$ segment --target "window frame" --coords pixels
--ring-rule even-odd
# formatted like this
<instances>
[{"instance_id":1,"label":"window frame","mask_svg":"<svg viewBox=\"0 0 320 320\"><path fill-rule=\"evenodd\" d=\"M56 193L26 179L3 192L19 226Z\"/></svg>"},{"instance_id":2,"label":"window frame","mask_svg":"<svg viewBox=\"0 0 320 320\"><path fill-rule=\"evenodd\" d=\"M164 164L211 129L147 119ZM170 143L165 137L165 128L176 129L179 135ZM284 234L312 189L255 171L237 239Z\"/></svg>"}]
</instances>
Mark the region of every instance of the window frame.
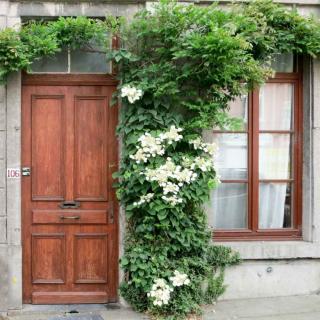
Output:
<instances>
[{"instance_id":1,"label":"window frame","mask_svg":"<svg viewBox=\"0 0 320 320\"><path fill-rule=\"evenodd\" d=\"M214 241L269 240L302 240L302 187L303 145L303 108L302 99L303 95L302 90L302 59L296 59L295 68L296 71L292 73L276 73L273 78L268 79L267 83L292 83L294 88L294 109L293 120L294 126L293 130L259 130L259 89L254 90L248 94L248 122L246 130L238 131L212 130L213 133L247 133L248 141L247 159L248 171L247 179L241 180L222 180L222 183L247 183L248 189L248 214L247 218L248 222L248 228L244 229L221 229L213 230L212 237ZM290 182L292 185L292 195L291 199L292 213L292 227L280 229L259 229L259 182ZM292 134L292 158L291 163L292 169L292 175L291 179L259 179L259 137L261 133L288 133Z\"/></svg>"}]
</instances>

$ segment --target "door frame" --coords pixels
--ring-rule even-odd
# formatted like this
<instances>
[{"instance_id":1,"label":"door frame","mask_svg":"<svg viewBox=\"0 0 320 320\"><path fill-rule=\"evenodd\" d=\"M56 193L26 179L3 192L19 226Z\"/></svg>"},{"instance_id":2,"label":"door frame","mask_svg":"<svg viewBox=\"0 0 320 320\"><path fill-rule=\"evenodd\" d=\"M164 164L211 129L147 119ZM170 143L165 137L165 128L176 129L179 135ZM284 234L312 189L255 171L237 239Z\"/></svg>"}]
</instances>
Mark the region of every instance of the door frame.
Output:
<instances>
[{"instance_id":1,"label":"door frame","mask_svg":"<svg viewBox=\"0 0 320 320\"><path fill-rule=\"evenodd\" d=\"M23 130L24 132L23 123L24 123L23 118L24 115L22 107L22 94L24 87L29 85L44 86L75 86L79 85L88 86L92 85L97 86L111 86L116 88L119 82L114 75L96 74L28 74L22 71L21 76L21 145L21 153L20 158L21 166L23 166L23 152L24 140ZM22 176L20 181L21 189L21 197L20 201L21 207L21 233L22 255L22 276L21 280L22 298L22 303L30 303L25 298L24 294L25 282L24 243L24 233L29 231L25 228L23 206L24 197L23 183L23 178ZM120 210L116 195L116 190L112 187L111 197L110 201L112 201L114 210L113 215L115 232L112 240L116 242L115 249L115 261L119 261L120 242L119 241L119 214ZM117 171L119 164L119 143L116 137L113 142L112 155L109 161L115 164L112 171ZM114 121L114 127L116 127L118 123L118 105L111 107L115 110ZM120 266L118 262L118 267L115 271L116 278L115 282L118 290L119 286L119 270ZM117 292L117 297L115 301L109 301L112 302L119 302L119 296Z\"/></svg>"}]
</instances>

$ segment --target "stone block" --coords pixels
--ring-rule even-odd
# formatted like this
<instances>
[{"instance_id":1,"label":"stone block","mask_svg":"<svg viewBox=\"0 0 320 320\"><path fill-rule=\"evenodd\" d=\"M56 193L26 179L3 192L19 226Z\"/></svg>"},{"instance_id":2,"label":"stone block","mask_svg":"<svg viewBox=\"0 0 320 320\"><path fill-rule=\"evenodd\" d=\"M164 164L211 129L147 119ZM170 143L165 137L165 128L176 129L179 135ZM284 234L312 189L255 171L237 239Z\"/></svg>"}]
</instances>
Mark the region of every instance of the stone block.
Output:
<instances>
[{"instance_id":1,"label":"stone block","mask_svg":"<svg viewBox=\"0 0 320 320\"><path fill-rule=\"evenodd\" d=\"M6 126L6 91L4 86L0 86L0 130L5 130Z\"/></svg>"},{"instance_id":2,"label":"stone block","mask_svg":"<svg viewBox=\"0 0 320 320\"><path fill-rule=\"evenodd\" d=\"M19 30L21 25L21 19L20 17L16 17L8 16L7 19L7 26L16 30Z\"/></svg>"},{"instance_id":3,"label":"stone block","mask_svg":"<svg viewBox=\"0 0 320 320\"><path fill-rule=\"evenodd\" d=\"M5 130L6 126L6 111L5 104L4 102L0 102L0 130Z\"/></svg>"},{"instance_id":4,"label":"stone block","mask_svg":"<svg viewBox=\"0 0 320 320\"><path fill-rule=\"evenodd\" d=\"M5 188L0 188L0 216L5 216L6 214L6 192Z\"/></svg>"},{"instance_id":5,"label":"stone block","mask_svg":"<svg viewBox=\"0 0 320 320\"><path fill-rule=\"evenodd\" d=\"M1 245L0 243L0 279L1 283L0 288L0 298L1 296L0 303L0 312L4 312L7 311L8 305L8 259L7 246L5 245Z\"/></svg>"},{"instance_id":6,"label":"stone block","mask_svg":"<svg viewBox=\"0 0 320 320\"><path fill-rule=\"evenodd\" d=\"M313 126L319 129L320 125L320 59L314 59L313 62L313 84L314 104L313 109L314 117L314 121Z\"/></svg>"},{"instance_id":7,"label":"stone block","mask_svg":"<svg viewBox=\"0 0 320 320\"><path fill-rule=\"evenodd\" d=\"M14 245L21 245L21 179L11 179L7 181L7 233L8 243Z\"/></svg>"},{"instance_id":8,"label":"stone block","mask_svg":"<svg viewBox=\"0 0 320 320\"><path fill-rule=\"evenodd\" d=\"M6 173L5 160L0 158L0 188L5 188L6 184Z\"/></svg>"},{"instance_id":9,"label":"stone block","mask_svg":"<svg viewBox=\"0 0 320 320\"><path fill-rule=\"evenodd\" d=\"M6 217L0 217L0 244L5 244L7 241L7 221Z\"/></svg>"},{"instance_id":10,"label":"stone block","mask_svg":"<svg viewBox=\"0 0 320 320\"><path fill-rule=\"evenodd\" d=\"M270 297L282 296L305 295L319 292L320 286L320 259L303 260L254 261L250 261L244 262L238 266L231 267L226 269L225 280L227 287L226 291L221 298L222 300L237 299L244 299Z\"/></svg>"},{"instance_id":11,"label":"stone block","mask_svg":"<svg viewBox=\"0 0 320 320\"><path fill-rule=\"evenodd\" d=\"M6 134L5 136L6 132L5 131L1 131L0 129L0 159L5 159L6 152L5 151L5 142Z\"/></svg>"},{"instance_id":12,"label":"stone block","mask_svg":"<svg viewBox=\"0 0 320 320\"><path fill-rule=\"evenodd\" d=\"M1 14L0 18L0 30L5 28L7 23L7 17L3 15L3 17ZM2 5L0 1L0 11L1 13L3 12L2 9Z\"/></svg>"},{"instance_id":13,"label":"stone block","mask_svg":"<svg viewBox=\"0 0 320 320\"><path fill-rule=\"evenodd\" d=\"M7 251L8 249L8 257L7 255L8 263L8 309L22 309L22 250L21 246L9 245Z\"/></svg>"},{"instance_id":14,"label":"stone block","mask_svg":"<svg viewBox=\"0 0 320 320\"><path fill-rule=\"evenodd\" d=\"M319 242L320 240L320 174L319 176L320 170L320 147L319 143L320 135L320 128L318 128L313 130L313 169L314 173L313 182L313 208L314 216L313 220L314 236L313 241Z\"/></svg>"},{"instance_id":15,"label":"stone block","mask_svg":"<svg viewBox=\"0 0 320 320\"><path fill-rule=\"evenodd\" d=\"M4 102L6 98L6 89L4 85L0 85L0 102Z\"/></svg>"}]
</instances>

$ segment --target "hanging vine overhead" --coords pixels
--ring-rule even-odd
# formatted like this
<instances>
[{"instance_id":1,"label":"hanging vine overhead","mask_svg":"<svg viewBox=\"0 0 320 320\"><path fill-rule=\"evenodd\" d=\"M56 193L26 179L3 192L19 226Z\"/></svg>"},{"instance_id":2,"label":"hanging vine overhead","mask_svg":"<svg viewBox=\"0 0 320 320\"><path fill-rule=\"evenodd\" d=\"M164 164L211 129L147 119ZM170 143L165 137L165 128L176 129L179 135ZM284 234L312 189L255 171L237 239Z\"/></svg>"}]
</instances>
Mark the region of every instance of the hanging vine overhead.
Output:
<instances>
[{"instance_id":1,"label":"hanging vine overhead","mask_svg":"<svg viewBox=\"0 0 320 320\"><path fill-rule=\"evenodd\" d=\"M207 7L193 5L183 6L173 2L159 2L151 12L142 9L130 22L110 17L103 21L85 18L63 18L49 22L30 22L17 31L9 28L0 32L0 78L4 83L9 73L19 70L28 70L32 62L43 56L53 55L64 47L78 48L91 47L93 42L104 48L107 58L118 64L120 82L118 96L122 98L121 117L118 132L124 142L120 170L114 177L119 179L117 194L126 212L127 222L125 249L121 262L126 277L120 288L122 296L137 310L147 312L158 318L173 319L182 319L191 313L201 313L200 304L213 302L224 290L223 271L225 267L239 262L239 257L229 249L211 244L211 233L208 229L203 205L209 199L210 191L219 184L219 177L215 169L217 147L201 137L202 130L217 126L236 129L240 121L227 116L228 102L264 83L274 72L270 67L275 55L282 53L317 56L320 51L320 23L315 19L301 16L295 9L287 9L269 0L255 0L225 10L215 4ZM106 32L118 34L123 47L111 51L105 37Z\"/></svg>"}]
</instances>

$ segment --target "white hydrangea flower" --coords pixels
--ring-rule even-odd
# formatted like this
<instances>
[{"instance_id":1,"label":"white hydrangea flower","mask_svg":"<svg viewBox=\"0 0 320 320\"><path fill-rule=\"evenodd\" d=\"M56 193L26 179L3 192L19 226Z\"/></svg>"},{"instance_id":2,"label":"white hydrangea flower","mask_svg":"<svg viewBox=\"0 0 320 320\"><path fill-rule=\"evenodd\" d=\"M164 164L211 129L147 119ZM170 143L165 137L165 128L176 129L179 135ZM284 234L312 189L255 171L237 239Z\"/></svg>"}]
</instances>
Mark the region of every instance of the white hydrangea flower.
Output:
<instances>
[{"instance_id":1,"label":"white hydrangea flower","mask_svg":"<svg viewBox=\"0 0 320 320\"><path fill-rule=\"evenodd\" d=\"M144 153L142 149L138 149L136 153L134 155L130 155L130 158L134 160L139 164L141 162L147 162L148 158L148 156Z\"/></svg>"},{"instance_id":2,"label":"white hydrangea flower","mask_svg":"<svg viewBox=\"0 0 320 320\"><path fill-rule=\"evenodd\" d=\"M179 204L183 202L183 199L182 198L177 196L178 195L174 195L170 196L162 196L162 199L170 204L174 206L174 205Z\"/></svg>"},{"instance_id":3,"label":"white hydrangea flower","mask_svg":"<svg viewBox=\"0 0 320 320\"><path fill-rule=\"evenodd\" d=\"M142 90L132 86L128 85L121 87L121 97L127 97L128 101L132 104L133 103L141 98L143 94Z\"/></svg>"},{"instance_id":4,"label":"white hydrangea flower","mask_svg":"<svg viewBox=\"0 0 320 320\"><path fill-rule=\"evenodd\" d=\"M175 171L175 177L179 182L181 184L185 183L189 184L197 178L197 174L191 170L187 168L185 168L182 170L177 168Z\"/></svg>"},{"instance_id":5,"label":"white hydrangea flower","mask_svg":"<svg viewBox=\"0 0 320 320\"><path fill-rule=\"evenodd\" d=\"M156 168L146 168L139 173L144 176L148 182L157 182L162 189L163 194L161 198L166 202L174 206L178 204L183 203L183 199L178 194L185 184L189 184L197 179L198 175L196 171L198 169L204 172L206 172L213 168L214 157L217 150L216 144L208 144L203 142L200 137L199 137L189 142L194 146L195 149L200 149L209 154L203 157L199 156L194 159L186 156L182 158L182 162L177 166L169 156L166 160L165 163ZM150 158L164 155L166 144L171 144L175 141L179 141L184 137L179 133L183 130L172 125L169 130L157 136L154 136L147 132L140 136L138 140L137 152L133 155L130 155L130 158L135 160L137 164L141 162L146 163ZM138 201L133 204L137 206L151 201L153 195L151 196L141 196L139 201ZM211 155L211 159L208 155Z\"/></svg>"},{"instance_id":6,"label":"white hydrangea flower","mask_svg":"<svg viewBox=\"0 0 320 320\"><path fill-rule=\"evenodd\" d=\"M163 185L163 191L164 195L167 195L169 193L177 194L178 193L180 188L179 187L179 186L171 182L167 182L167 183Z\"/></svg>"},{"instance_id":7,"label":"white hydrangea flower","mask_svg":"<svg viewBox=\"0 0 320 320\"><path fill-rule=\"evenodd\" d=\"M135 206L139 206L145 203L149 203L154 196L154 193L149 193L145 195L143 195L141 196L139 201L138 202L134 202L133 205Z\"/></svg>"},{"instance_id":8,"label":"white hydrangea flower","mask_svg":"<svg viewBox=\"0 0 320 320\"><path fill-rule=\"evenodd\" d=\"M145 133L145 134L141 136L138 140L140 142L143 152L147 154L150 154L150 156L154 157L157 155L163 155L165 152L164 148L161 144L161 140L162 139L153 137L150 133Z\"/></svg>"},{"instance_id":9,"label":"white hydrangea flower","mask_svg":"<svg viewBox=\"0 0 320 320\"><path fill-rule=\"evenodd\" d=\"M160 139L164 141L165 139L168 143L169 144L173 144L171 143L179 141L184 137L179 133L184 130L181 128L176 128L173 124L168 131L164 133L160 134Z\"/></svg>"},{"instance_id":10,"label":"white hydrangea flower","mask_svg":"<svg viewBox=\"0 0 320 320\"><path fill-rule=\"evenodd\" d=\"M187 274L183 274L181 273L177 270L174 271L174 276L172 277L170 277L170 281L171 281L173 286L176 287L177 287L185 285L189 285L190 283L190 279L189 279Z\"/></svg>"},{"instance_id":11,"label":"white hydrangea flower","mask_svg":"<svg viewBox=\"0 0 320 320\"><path fill-rule=\"evenodd\" d=\"M206 146L204 150L206 152L212 156L216 155L218 151L218 149L219 149L217 144L215 143L206 143Z\"/></svg>"},{"instance_id":12,"label":"white hydrangea flower","mask_svg":"<svg viewBox=\"0 0 320 320\"><path fill-rule=\"evenodd\" d=\"M192 144L195 150L202 150L212 156L214 156L218 151L218 145L215 143L204 143L200 137L197 138L189 141L189 144Z\"/></svg>"},{"instance_id":13,"label":"white hydrangea flower","mask_svg":"<svg viewBox=\"0 0 320 320\"><path fill-rule=\"evenodd\" d=\"M190 139L189 144L192 144L195 150L196 149L200 149L202 145L203 142L202 141L200 137L197 138L193 140L191 140Z\"/></svg>"},{"instance_id":14,"label":"white hydrangea flower","mask_svg":"<svg viewBox=\"0 0 320 320\"><path fill-rule=\"evenodd\" d=\"M151 291L147 293L148 297L153 299L153 305L158 306L160 306L165 305L169 303L171 293L173 290L166 282L164 279L156 279L152 287Z\"/></svg>"},{"instance_id":15,"label":"white hydrangea flower","mask_svg":"<svg viewBox=\"0 0 320 320\"><path fill-rule=\"evenodd\" d=\"M213 163L211 159L209 159L201 157L197 157L194 159L194 163L191 165L191 169L199 168L201 171L206 172L213 168Z\"/></svg>"}]
</instances>

